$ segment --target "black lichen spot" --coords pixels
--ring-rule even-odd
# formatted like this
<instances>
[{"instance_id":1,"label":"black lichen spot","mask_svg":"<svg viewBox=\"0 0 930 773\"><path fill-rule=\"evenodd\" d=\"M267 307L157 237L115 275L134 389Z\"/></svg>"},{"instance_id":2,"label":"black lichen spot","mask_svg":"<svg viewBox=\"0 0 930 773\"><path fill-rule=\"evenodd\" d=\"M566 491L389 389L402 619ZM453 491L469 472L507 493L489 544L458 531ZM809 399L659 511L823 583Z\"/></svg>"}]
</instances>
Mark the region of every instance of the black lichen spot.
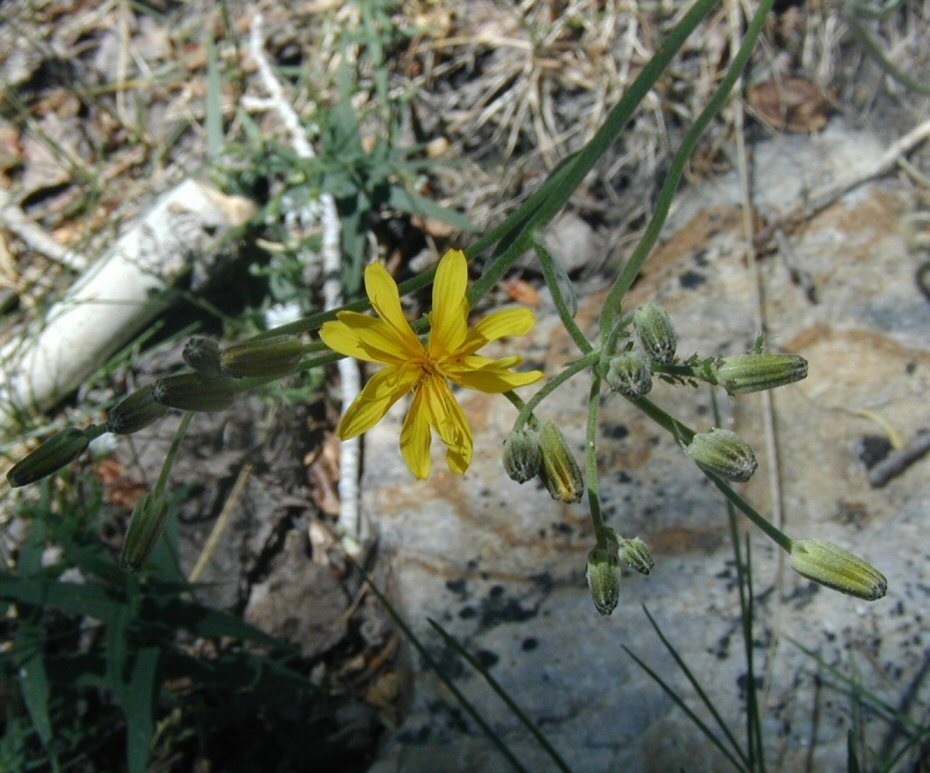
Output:
<instances>
[{"instance_id":1,"label":"black lichen spot","mask_svg":"<svg viewBox=\"0 0 930 773\"><path fill-rule=\"evenodd\" d=\"M504 587L500 585L495 585L491 587L488 596L492 599L496 599L502 597L505 591Z\"/></svg>"},{"instance_id":2,"label":"black lichen spot","mask_svg":"<svg viewBox=\"0 0 930 773\"><path fill-rule=\"evenodd\" d=\"M523 606L518 599L508 599L501 596L491 596L482 602L480 611L482 624L489 629L503 623L522 622L534 618L538 613L538 607L527 608Z\"/></svg>"},{"instance_id":3,"label":"black lichen spot","mask_svg":"<svg viewBox=\"0 0 930 773\"><path fill-rule=\"evenodd\" d=\"M615 424L609 424L606 428L606 435L611 438L616 439L623 439L629 435L629 431L625 424L620 423Z\"/></svg>"},{"instance_id":4,"label":"black lichen spot","mask_svg":"<svg viewBox=\"0 0 930 773\"><path fill-rule=\"evenodd\" d=\"M551 592L554 586L554 582L551 575L547 572L543 572L531 576L530 578L535 585L540 589L540 591L547 594Z\"/></svg>"},{"instance_id":5,"label":"black lichen spot","mask_svg":"<svg viewBox=\"0 0 930 773\"><path fill-rule=\"evenodd\" d=\"M905 373L908 375L913 375L916 370L917 366L916 362L911 361L906 364L905 369Z\"/></svg>"},{"instance_id":6,"label":"black lichen spot","mask_svg":"<svg viewBox=\"0 0 930 773\"><path fill-rule=\"evenodd\" d=\"M893 448L887 437L879 435L864 435L857 443L857 455L868 470L886 458Z\"/></svg>"},{"instance_id":7,"label":"black lichen spot","mask_svg":"<svg viewBox=\"0 0 930 773\"><path fill-rule=\"evenodd\" d=\"M522 641L521 645L521 649L526 652L529 652L537 649L539 643L537 639L532 637L528 637Z\"/></svg>"},{"instance_id":8,"label":"black lichen spot","mask_svg":"<svg viewBox=\"0 0 930 773\"><path fill-rule=\"evenodd\" d=\"M681 286L686 289L694 289L707 282L706 276L696 271L688 270L679 277L679 279Z\"/></svg>"},{"instance_id":9,"label":"black lichen spot","mask_svg":"<svg viewBox=\"0 0 930 773\"><path fill-rule=\"evenodd\" d=\"M457 580L447 580L445 584L448 590L457 595L464 600L467 596L467 582L464 578Z\"/></svg>"},{"instance_id":10,"label":"black lichen spot","mask_svg":"<svg viewBox=\"0 0 930 773\"><path fill-rule=\"evenodd\" d=\"M628 483L632 482L632 477L626 472L622 470L619 470L614 477L616 482L622 484Z\"/></svg>"},{"instance_id":11,"label":"black lichen spot","mask_svg":"<svg viewBox=\"0 0 930 773\"><path fill-rule=\"evenodd\" d=\"M693 256L694 263L701 267L706 267L708 264L707 253L707 249L699 249Z\"/></svg>"},{"instance_id":12,"label":"black lichen spot","mask_svg":"<svg viewBox=\"0 0 930 773\"><path fill-rule=\"evenodd\" d=\"M477 611L474 607L470 606L464 606L459 612L459 617L462 619L472 619L477 615Z\"/></svg>"},{"instance_id":13,"label":"black lichen spot","mask_svg":"<svg viewBox=\"0 0 930 773\"><path fill-rule=\"evenodd\" d=\"M498 663L500 659L498 655L488 650L479 650L477 654L477 660L485 669L489 669Z\"/></svg>"}]
</instances>

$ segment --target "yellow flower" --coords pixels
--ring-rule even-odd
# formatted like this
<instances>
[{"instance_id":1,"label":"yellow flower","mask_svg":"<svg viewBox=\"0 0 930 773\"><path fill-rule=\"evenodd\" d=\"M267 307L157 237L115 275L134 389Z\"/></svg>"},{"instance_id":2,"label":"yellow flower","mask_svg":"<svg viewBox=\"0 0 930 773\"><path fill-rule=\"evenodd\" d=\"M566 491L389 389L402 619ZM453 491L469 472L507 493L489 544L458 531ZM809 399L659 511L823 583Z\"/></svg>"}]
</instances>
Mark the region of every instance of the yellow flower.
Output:
<instances>
[{"instance_id":1,"label":"yellow flower","mask_svg":"<svg viewBox=\"0 0 930 773\"><path fill-rule=\"evenodd\" d=\"M428 344L421 342L404 316L396 283L381 263L371 264L365 271L365 290L380 319L348 310L337 313L338 321L325 322L320 331L321 340L336 352L388 366L375 373L343 416L337 431L343 441L359 435L373 427L396 401L411 390L414 394L400 437L400 448L410 470L420 480L428 477L430 470L430 447L433 428L447 447L447 460L450 470L463 474L471 462L473 450L471 429L447 382L488 393L500 393L535 382L544 375L541 371L515 373L509 370L523 361L519 355L494 360L475 353L486 344L501 337L527 334L535 321L530 309L518 308L497 311L468 329L467 264L463 251L450 249L441 259L434 279Z\"/></svg>"}]
</instances>

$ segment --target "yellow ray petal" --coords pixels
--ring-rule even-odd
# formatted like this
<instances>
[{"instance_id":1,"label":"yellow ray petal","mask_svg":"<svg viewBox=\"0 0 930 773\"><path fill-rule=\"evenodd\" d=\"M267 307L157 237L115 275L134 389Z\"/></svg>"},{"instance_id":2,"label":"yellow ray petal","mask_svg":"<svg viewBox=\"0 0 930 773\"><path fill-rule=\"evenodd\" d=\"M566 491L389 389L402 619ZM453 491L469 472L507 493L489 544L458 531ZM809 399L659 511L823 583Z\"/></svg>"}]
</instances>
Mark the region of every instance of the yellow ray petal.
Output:
<instances>
[{"instance_id":1,"label":"yellow ray petal","mask_svg":"<svg viewBox=\"0 0 930 773\"><path fill-rule=\"evenodd\" d=\"M451 471L461 474L466 471L472 459L473 451L473 440L470 426L461 408L444 379L434 376L424 382L420 392L426 392L426 403L429 413L430 424L435 427L440 437L447 447L446 460Z\"/></svg>"},{"instance_id":2,"label":"yellow ray petal","mask_svg":"<svg viewBox=\"0 0 930 773\"><path fill-rule=\"evenodd\" d=\"M422 351L422 346L413 331L402 310L397 284L382 263L373 263L366 268L365 273L366 293L376 312L393 330L398 337L410 351Z\"/></svg>"},{"instance_id":3,"label":"yellow ray petal","mask_svg":"<svg viewBox=\"0 0 930 773\"><path fill-rule=\"evenodd\" d=\"M535 323L535 317L531 309L521 308L511 308L497 311L480 320L468 333L467 337L459 348L456 354L472 354L491 341L507 336L522 336L529 332Z\"/></svg>"},{"instance_id":4,"label":"yellow ray petal","mask_svg":"<svg viewBox=\"0 0 930 773\"><path fill-rule=\"evenodd\" d=\"M538 381L544 374L537 370L518 373L508 370L521 358L509 357L498 360L473 355L456 360L454 364L444 364L443 373L454 382L464 387L487 393L500 393Z\"/></svg>"},{"instance_id":5,"label":"yellow ray petal","mask_svg":"<svg viewBox=\"0 0 930 773\"><path fill-rule=\"evenodd\" d=\"M439 358L455 350L466 339L468 306L465 297L468 278L467 265L464 253L459 250L448 250L441 259L434 279L430 320L431 329L429 343L429 351L434 358Z\"/></svg>"},{"instance_id":6,"label":"yellow ray petal","mask_svg":"<svg viewBox=\"0 0 930 773\"><path fill-rule=\"evenodd\" d=\"M400 437L400 447L406 463L411 472L419 479L425 479L429 476L431 465L430 453L431 435L428 412L425 405L425 398L424 389L420 388L416 393L406 416Z\"/></svg>"},{"instance_id":7,"label":"yellow ray petal","mask_svg":"<svg viewBox=\"0 0 930 773\"><path fill-rule=\"evenodd\" d=\"M420 375L420 370L413 366L388 366L371 377L361 392L342 417L337 433L341 439L347 440L365 432L377 423L397 400L412 389Z\"/></svg>"},{"instance_id":8,"label":"yellow ray petal","mask_svg":"<svg viewBox=\"0 0 930 773\"><path fill-rule=\"evenodd\" d=\"M403 364L411 358L405 343L395 333L393 328L380 319L354 312L345 311L338 313L338 321L327 321L321 328L319 334L322 341L331 349L345 355L372 362L379 362L389 364Z\"/></svg>"}]
</instances>

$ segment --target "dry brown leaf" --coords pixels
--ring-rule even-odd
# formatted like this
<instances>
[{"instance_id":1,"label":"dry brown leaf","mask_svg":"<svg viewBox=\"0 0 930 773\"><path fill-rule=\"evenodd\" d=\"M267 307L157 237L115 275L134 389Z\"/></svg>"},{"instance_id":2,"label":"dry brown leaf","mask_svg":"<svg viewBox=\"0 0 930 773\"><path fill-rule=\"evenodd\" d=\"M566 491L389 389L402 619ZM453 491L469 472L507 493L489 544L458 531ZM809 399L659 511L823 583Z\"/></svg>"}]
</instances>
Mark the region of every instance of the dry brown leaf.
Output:
<instances>
[{"instance_id":1,"label":"dry brown leaf","mask_svg":"<svg viewBox=\"0 0 930 773\"><path fill-rule=\"evenodd\" d=\"M107 501L126 510L132 510L143 496L148 492L148 488L125 474L125 470L119 462L113 459L105 459L97 464L96 471L104 487L104 496Z\"/></svg>"},{"instance_id":2,"label":"dry brown leaf","mask_svg":"<svg viewBox=\"0 0 930 773\"><path fill-rule=\"evenodd\" d=\"M808 133L820 130L826 125L828 106L823 94L819 87L809 81L799 78L787 78L783 79L772 79L751 86L748 91L748 102L759 118L779 130L797 133Z\"/></svg>"}]
</instances>

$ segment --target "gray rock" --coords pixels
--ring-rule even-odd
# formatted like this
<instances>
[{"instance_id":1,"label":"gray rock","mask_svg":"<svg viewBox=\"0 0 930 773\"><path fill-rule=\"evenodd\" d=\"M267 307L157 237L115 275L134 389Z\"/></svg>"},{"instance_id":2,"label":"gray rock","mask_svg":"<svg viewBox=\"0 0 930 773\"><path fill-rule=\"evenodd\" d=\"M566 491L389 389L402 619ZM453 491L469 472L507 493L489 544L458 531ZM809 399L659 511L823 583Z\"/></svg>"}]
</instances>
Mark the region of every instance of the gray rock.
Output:
<instances>
[{"instance_id":1,"label":"gray rock","mask_svg":"<svg viewBox=\"0 0 930 773\"><path fill-rule=\"evenodd\" d=\"M418 484L403 465L398 448L402 406L366 435L365 509L376 519L397 605L433 654L450 669L460 687L532 771L554 769L543 753L478 675L446 649L426 620L433 617L484 663L577 771L722 769L718 753L620 647L629 646L697 708L693 692L647 622L639 605L647 605L741 739L745 712L738 682L746 677L725 502L666 434L619 397L604 400L598 466L609 525L647 541L657 562L651 577L625 576L618 609L607 619L596 614L584 583L585 556L594 542L585 505L556 504L536 483L519 486L504 475L500 449L516 413L500 396L463 392L458 395L475 433L476 458L465 477L447 472L436 441L433 477ZM854 450L859 437L881 430L862 411L878 413L906 436L930 424L930 307L914 285L912 261L898 223L913 203L892 180L861 186L787 237L820 297L814 305L779 255L761 260L772 350L802 354L811 362L809 379L774 392L786 532L795 537L826 537L874 562L889 578L889 597L871 605L812 585L789 570L775 547L752 526L757 674L763 675L768 762L775 769L801 769L812 745L815 769L841 769L845 764L850 699L814 684L820 666L787 640L795 639L894 705L921 667L930 638L919 618L928 596L927 461L920 462L881 490L872 490ZM628 299L627 309L651 299L663 304L677 327L681 355L747 352L757 333L754 280L745 264L734 174L684 194L676 217ZM374 770L506 770L502 758L470 721L463 727L455 701L423 663L415 661L414 701L408 717L374 764ZM817 138L781 137L755 150L758 203L767 217L788 210L808 188L881 152L879 143L836 126ZM760 470L741 491L766 515L772 507L760 397L721 397L730 427L754 445ZM498 348L498 353L520 353L552 375L577 352L552 313L544 313L531 336ZM557 423L580 456L583 446L586 380L579 377L542 405L540 415ZM699 431L713 425L707 393L658 384L649 397ZM578 318L583 330L593 330L604 293L586 297ZM870 716L864 724L870 744L878 746L886 725Z\"/></svg>"}]
</instances>

